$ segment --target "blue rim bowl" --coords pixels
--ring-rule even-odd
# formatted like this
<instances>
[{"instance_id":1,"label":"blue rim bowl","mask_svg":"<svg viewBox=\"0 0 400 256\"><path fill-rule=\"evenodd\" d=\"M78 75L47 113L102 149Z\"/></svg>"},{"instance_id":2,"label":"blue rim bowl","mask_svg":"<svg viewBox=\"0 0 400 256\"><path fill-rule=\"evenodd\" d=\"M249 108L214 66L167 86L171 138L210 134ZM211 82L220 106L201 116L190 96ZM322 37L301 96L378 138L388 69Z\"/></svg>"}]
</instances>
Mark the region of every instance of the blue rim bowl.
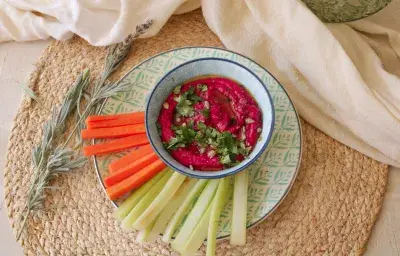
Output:
<instances>
[{"instance_id":1,"label":"blue rim bowl","mask_svg":"<svg viewBox=\"0 0 400 256\"><path fill-rule=\"evenodd\" d=\"M152 147L158 156L172 169L184 175L195 178L204 179L216 179L235 174L249 167L253 162L257 160L267 147L272 135L275 120L274 109L271 96L266 86L259 77L246 67L236 62L229 60L217 58L200 58L183 63L176 67L163 76L150 93L146 102L145 119L146 132ZM218 171L205 171L193 170L181 164L172 157L163 145L156 125L159 114L163 104L169 95L177 85L180 85L193 78L208 75L225 77L236 81L242 85L252 94L262 111L263 124L260 139L249 156L238 165Z\"/></svg>"}]
</instances>

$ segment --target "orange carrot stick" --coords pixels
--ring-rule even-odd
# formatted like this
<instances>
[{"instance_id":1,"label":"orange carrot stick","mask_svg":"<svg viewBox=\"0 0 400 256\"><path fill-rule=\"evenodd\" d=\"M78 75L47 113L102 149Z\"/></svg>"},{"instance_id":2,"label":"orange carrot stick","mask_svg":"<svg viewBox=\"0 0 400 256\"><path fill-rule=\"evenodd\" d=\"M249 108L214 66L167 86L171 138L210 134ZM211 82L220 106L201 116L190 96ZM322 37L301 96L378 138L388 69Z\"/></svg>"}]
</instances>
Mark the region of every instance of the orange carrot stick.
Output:
<instances>
[{"instance_id":1,"label":"orange carrot stick","mask_svg":"<svg viewBox=\"0 0 400 256\"><path fill-rule=\"evenodd\" d=\"M107 194L111 200L115 200L123 195L128 192L139 187L160 172L166 167L165 163L160 160L158 160L147 166L138 172L124 180L106 189Z\"/></svg>"},{"instance_id":2,"label":"orange carrot stick","mask_svg":"<svg viewBox=\"0 0 400 256\"><path fill-rule=\"evenodd\" d=\"M82 139L105 138L116 138L121 137L138 134L145 133L145 128L144 124L133 124L135 125L131 125L116 127L107 128L91 129L84 129L81 133Z\"/></svg>"},{"instance_id":3,"label":"orange carrot stick","mask_svg":"<svg viewBox=\"0 0 400 256\"><path fill-rule=\"evenodd\" d=\"M123 168L112 174L104 178L104 183L106 187L109 187L123 180L136 173L145 167L157 160L158 160L158 156L154 153L151 153L131 163Z\"/></svg>"},{"instance_id":4,"label":"orange carrot stick","mask_svg":"<svg viewBox=\"0 0 400 256\"><path fill-rule=\"evenodd\" d=\"M86 124L91 123L89 122L107 121L119 119L133 119L144 120L144 112L137 112L133 113L128 113L112 115L93 115L89 116L86 120Z\"/></svg>"},{"instance_id":5,"label":"orange carrot stick","mask_svg":"<svg viewBox=\"0 0 400 256\"><path fill-rule=\"evenodd\" d=\"M95 144L96 145L85 146L83 149L83 154L86 156L98 155L121 151L126 149L135 147L147 144L149 144L146 134L137 134L139 135L134 135L119 139L116 139L108 142Z\"/></svg>"},{"instance_id":6,"label":"orange carrot stick","mask_svg":"<svg viewBox=\"0 0 400 256\"><path fill-rule=\"evenodd\" d=\"M139 118L124 118L122 119L107 120L103 121L90 122L87 124L87 128L90 129L106 128L113 127L117 127L129 125L138 124L143 124L145 120L143 118L137 119Z\"/></svg>"},{"instance_id":7,"label":"orange carrot stick","mask_svg":"<svg viewBox=\"0 0 400 256\"><path fill-rule=\"evenodd\" d=\"M153 152L151 145L144 145L121 158L114 161L109 164L109 173L113 173L120 169L137 160Z\"/></svg>"}]
</instances>

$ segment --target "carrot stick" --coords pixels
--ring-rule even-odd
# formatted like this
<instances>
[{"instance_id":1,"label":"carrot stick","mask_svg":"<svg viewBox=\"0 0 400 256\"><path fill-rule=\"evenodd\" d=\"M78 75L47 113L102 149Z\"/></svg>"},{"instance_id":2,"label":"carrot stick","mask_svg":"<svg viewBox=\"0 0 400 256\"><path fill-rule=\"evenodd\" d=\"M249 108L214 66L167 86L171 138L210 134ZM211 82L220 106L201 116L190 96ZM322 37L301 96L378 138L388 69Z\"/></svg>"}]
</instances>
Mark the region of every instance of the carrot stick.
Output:
<instances>
[{"instance_id":1,"label":"carrot stick","mask_svg":"<svg viewBox=\"0 0 400 256\"><path fill-rule=\"evenodd\" d=\"M166 167L165 163L160 160L158 160L147 166L138 172L124 180L106 189L107 194L112 201L118 198L128 192L139 187L157 174L161 171Z\"/></svg>"},{"instance_id":2,"label":"carrot stick","mask_svg":"<svg viewBox=\"0 0 400 256\"><path fill-rule=\"evenodd\" d=\"M89 116L86 120L86 124L91 123L89 122L107 121L119 119L131 119L144 120L144 112L137 112L133 113L128 113L112 115L93 115Z\"/></svg>"},{"instance_id":3,"label":"carrot stick","mask_svg":"<svg viewBox=\"0 0 400 256\"><path fill-rule=\"evenodd\" d=\"M154 153L151 153L133 162L114 173L106 177L105 176L104 182L106 187L109 187L123 180L136 173L145 167L157 160L158 160L158 156Z\"/></svg>"},{"instance_id":4,"label":"carrot stick","mask_svg":"<svg viewBox=\"0 0 400 256\"><path fill-rule=\"evenodd\" d=\"M128 154L121 158L114 161L109 164L109 173L113 173L120 169L137 160L153 152L151 145L144 145L137 149L138 150L133 151L129 154Z\"/></svg>"},{"instance_id":5,"label":"carrot stick","mask_svg":"<svg viewBox=\"0 0 400 256\"><path fill-rule=\"evenodd\" d=\"M96 145L85 146L83 149L83 154L86 156L98 155L121 151L130 148L139 146L144 145L149 143L146 134L137 134L139 135L134 135L119 139L116 139L108 142L95 144Z\"/></svg>"},{"instance_id":6,"label":"carrot stick","mask_svg":"<svg viewBox=\"0 0 400 256\"><path fill-rule=\"evenodd\" d=\"M144 124L133 124L135 125L131 125L116 127L107 128L91 129L84 129L81 133L82 139L105 138L109 138L122 137L137 134L145 133L145 128Z\"/></svg>"},{"instance_id":7,"label":"carrot stick","mask_svg":"<svg viewBox=\"0 0 400 256\"><path fill-rule=\"evenodd\" d=\"M90 122L87 123L87 128L90 129L106 128L113 127L117 127L129 125L138 124L143 124L144 122L144 117L143 119L141 118L124 118L122 119L106 120L102 121Z\"/></svg>"}]
</instances>

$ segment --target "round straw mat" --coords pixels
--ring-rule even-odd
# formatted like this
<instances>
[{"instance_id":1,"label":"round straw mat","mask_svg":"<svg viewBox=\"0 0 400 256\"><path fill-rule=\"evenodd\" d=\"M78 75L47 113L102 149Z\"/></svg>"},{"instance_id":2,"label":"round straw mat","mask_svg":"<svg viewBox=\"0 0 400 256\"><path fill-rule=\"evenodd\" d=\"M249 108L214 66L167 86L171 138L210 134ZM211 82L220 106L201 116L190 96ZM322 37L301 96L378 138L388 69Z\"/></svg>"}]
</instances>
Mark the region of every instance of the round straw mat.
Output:
<instances>
[{"instance_id":1,"label":"round straw mat","mask_svg":"<svg viewBox=\"0 0 400 256\"><path fill-rule=\"evenodd\" d=\"M359 255L365 250L370 233L381 207L387 181L388 167L373 160L345 146L329 137L302 120L304 144L301 168L294 186L285 200L269 218L248 232L248 243L242 247L231 246L228 241L223 241L218 244L217 255ZM112 216L113 207L104 194L91 163L69 174L58 177L53 185L62 189L49 191L45 203L48 210L33 214L28 220L27 231L22 235L21 243L26 254L31 255L178 255L170 247L158 241L154 244L139 244L135 242L136 233L124 233ZM21 225L20 214L24 206L31 175L31 148L40 140L42 124L48 119L51 107L60 103L66 92L84 66L89 68L95 76L101 71L106 49L93 47L76 37L66 42L53 42L44 52L31 76L30 85L37 93L41 100L41 105L25 97L19 109L11 133L5 167L5 199L12 228L16 232ZM199 10L191 13L173 17L156 37L136 41L129 58L119 69L112 79L118 79L134 65L155 54L173 48L193 45L202 46L222 46L217 37L208 28Z\"/></svg>"}]
</instances>

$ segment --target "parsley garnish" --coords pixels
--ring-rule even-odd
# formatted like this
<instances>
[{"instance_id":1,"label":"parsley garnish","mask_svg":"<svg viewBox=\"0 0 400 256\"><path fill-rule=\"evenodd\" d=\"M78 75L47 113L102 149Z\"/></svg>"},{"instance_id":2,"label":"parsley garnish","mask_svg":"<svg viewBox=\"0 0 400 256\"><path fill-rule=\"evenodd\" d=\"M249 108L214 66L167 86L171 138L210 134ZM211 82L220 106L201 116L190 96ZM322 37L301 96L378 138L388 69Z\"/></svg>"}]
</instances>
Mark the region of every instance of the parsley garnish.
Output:
<instances>
[{"instance_id":1,"label":"parsley garnish","mask_svg":"<svg viewBox=\"0 0 400 256\"><path fill-rule=\"evenodd\" d=\"M203 100L202 98L195 94L190 94L187 96L188 100L189 100L194 104L199 102Z\"/></svg>"},{"instance_id":2,"label":"parsley garnish","mask_svg":"<svg viewBox=\"0 0 400 256\"><path fill-rule=\"evenodd\" d=\"M198 87L200 91L204 92L208 90L208 88L206 84L198 84L197 87Z\"/></svg>"},{"instance_id":3,"label":"parsley garnish","mask_svg":"<svg viewBox=\"0 0 400 256\"><path fill-rule=\"evenodd\" d=\"M210 110L206 108L205 108L200 111L201 113L205 118L209 118Z\"/></svg>"},{"instance_id":4,"label":"parsley garnish","mask_svg":"<svg viewBox=\"0 0 400 256\"><path fill-rule=\"evenodd\" d=\"M191 144L194 140L196 135L196 131L191 127L193 126L172 126L172 130L174 131L176 136L174 137L165 145L167 149L176 149L179 147L184 147Z\"/></svg>"},{"instance_id":5,"label":"parsley garnish","mask_svg":"<svg viewBox=\"0 0 400 256\"><path fill-rule=\"evenodd\" d=\"M192 116L194 115L194 111L193 104L194 104L202 100L202 98L195 94L195 87L192 86L186 91L179 96L174 98L174 100L178 103L176 107L177 112L183 116L188 117L188 116ZM175 88L174 90L174 91L178 88ZM180 87L179 90L180 92Z\"/></svg>"},{"instance_id":6,"label":"parsley garnish","mask_svg":"<svg viewBox=\"0 0 400 256\"><path fill-rule=\"evenodd\" d=\"M181 90L181 87L183 86L180 85L175 87L173 92L175 93L173 94L179 94Z\"/></svg>"},{"instance_id":7,"label":"parsley garnish","mask_svg":"<svg viewBox=\"0 0 400 256\"><path fill-rule=\"evenodd\" d=\"M220 158L220 162L225 165L227 165L233 162L232 161L230 158L229 154L226 155L221 157Z\"/></svg>"},{"instance_id":8,"label":"parsley garnish","mask_svg":"<svg viewBox=\"0 0 400 256\"><path fill-rule=\"evenodd\" d=\"M174 100L178 103L176 107L177 112L183 116L188 117L188 116L192 116L194 114L194 110L192 106L192 104L189 100L188 101L184 95L180 95L180 96L174 98Z\"/></svg>"}]
</instances>

